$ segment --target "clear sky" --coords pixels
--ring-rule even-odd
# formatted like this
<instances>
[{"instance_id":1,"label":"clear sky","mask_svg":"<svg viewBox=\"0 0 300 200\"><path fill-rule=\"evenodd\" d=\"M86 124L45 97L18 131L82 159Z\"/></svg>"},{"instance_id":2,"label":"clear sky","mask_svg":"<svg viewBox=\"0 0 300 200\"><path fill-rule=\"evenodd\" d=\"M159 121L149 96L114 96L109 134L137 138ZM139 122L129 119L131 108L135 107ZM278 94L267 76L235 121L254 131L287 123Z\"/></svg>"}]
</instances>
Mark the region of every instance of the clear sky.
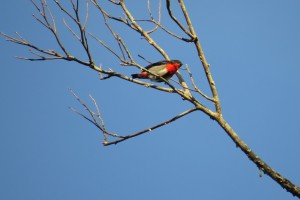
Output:
<instances>
[{"instance_id":1,"label":"clear sky","mask_svg":"<svg viewBox=\"0 0 300 200\"><path fill-rule=\"evenodd\" d=\"M200 112L192 114L160 129L117 145L106 147L102 146L102 134L92 125L68 109L69 105L83 112L82 107L67 90L69 86L91 105L88 95L91 94L98 102L108 130L122 134L129 134L143 129L170 118L192 107L175 95L167 94L113 78L101 82L96 72L75 63L54 61L44 62L32 62L15 59L15 55L28 56L28 48L9 43L0 37L0 94L0 200L67 200L98 199L115 200L123 199L138 200L169 199L175 200L190 199L216 199L247 200L254 199L291 200L295 198L267 176L259 177L259 171L235 145L216 123ZM299 129L300 117L300 62L299 57L300 37L300 1L292 0L240 1L236 0L222 1L185 1L193 23L201 41L220 95L224 116L244 141L264 160L277 171L299 186L300 182L300 144L300 133ZM0 13L0 31L11 34L17 31L27 39L47 49L56 48L53 38L30 16L35 12L30 0L11 0L1 2ZM208 90L201 66L193 51L184 44L168 38L166 34L152 34L173 59L179 59L192 68L202 90L207 92ZM137 53L154 62L163 58L135 34L123 26L115 29L130 45L139 64L146 65L144 61L137 58ZM120 67L117 60L90 38L96 62L129 75L138 69ZM95 10L91 9L90 21L88 25L89 30L109 42L109 35ZM85 57L70 33L60 26L60 33L75 56ZM128 0L136 19L144 19L147 9L134 5L136 1ZM164 2L161 22L177 33L183 35L167 18ZM54 14L61 23L60 14L54 9ZM186 72L182 71L184 77L188 78ZM175 9L178 19L182 18Z\"/></svg>"}]
</instances>

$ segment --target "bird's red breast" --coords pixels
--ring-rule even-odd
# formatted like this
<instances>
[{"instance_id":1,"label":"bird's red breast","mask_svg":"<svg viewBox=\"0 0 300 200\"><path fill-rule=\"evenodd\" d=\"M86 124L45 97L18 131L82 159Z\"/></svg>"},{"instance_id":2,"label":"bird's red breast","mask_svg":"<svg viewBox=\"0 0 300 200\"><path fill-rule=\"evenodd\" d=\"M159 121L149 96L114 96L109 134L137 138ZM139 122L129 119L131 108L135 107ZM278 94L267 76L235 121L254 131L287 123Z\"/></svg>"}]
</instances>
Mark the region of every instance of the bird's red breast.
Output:
<instances>
[{"instance_id":1,"label":"bird's red breast","mask_svg":"<svg viewBox=\"0 0 300 200\"><path fill-rule=\"evenodd\" d=\"M174 75L177 71L178 69L181 65L179 63L173 62L175 63L167 63L166 66L167 71L170 75Z\"/></svg>"}]
</instances>

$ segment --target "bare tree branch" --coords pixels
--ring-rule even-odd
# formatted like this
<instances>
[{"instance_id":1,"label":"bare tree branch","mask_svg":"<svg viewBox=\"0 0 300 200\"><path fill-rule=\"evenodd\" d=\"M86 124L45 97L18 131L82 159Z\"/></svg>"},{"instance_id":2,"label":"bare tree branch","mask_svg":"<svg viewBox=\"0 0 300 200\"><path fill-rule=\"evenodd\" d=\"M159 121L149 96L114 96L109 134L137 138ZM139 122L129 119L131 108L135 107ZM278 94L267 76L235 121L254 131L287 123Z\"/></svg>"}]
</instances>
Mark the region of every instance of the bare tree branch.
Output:
<instances>
[{"instance_id":1,"label":"bare tree branch","mask_svg":"<svg viewBox=\"0 0 300 200\"><path fill-rule=\"evenodd\" d=\"M106 130L103 118L102 118L100 113L99 108L94 98L90 95L90 97L92 100L94 104L97 111L96 113L91 110L78 96L73 90L69 88L69 90L72 94L77 100L88 112L92 118L92 119L79 112L75 109L71 107L71 110L78 114L88 121L93 124L103 132L104 136L104 140L103 144L106 146L119 143L131 138L135 137L166 125L174 121L197 110L197 108L193 108L183 112L176 116L168 120L158 124L146 129L130 135L123 136L106 131ZM111 136L114 137L121 138L108 143L107 139L106 134ZM98 118L101 123L101 125L98 121Z\"/></svg>"},{"instance_id":2,"label":"bare tree branch","mask_svg":"<svg viewBox=\"0 0 300 200\"><path fill-rule=\"evenodd\" d=\"M196 92L197 92L202 96L208 100L213 102L216 100L214 99L210 97L209 97L201 91L195 83L193 76L187 64L186 63L186 68L190 77L192 84Z\"/></svg>"},{"instance_id":3,"label":"bare tree branch","mask_svg":"<svg viewBox=\"0 0 300 200\"><path fill-rule=\"evenodd\" d=\"M163 30L168 34L180 40L187 42L193 42L194 40L195 39L190 39L184 38L180 36L177 35L169 30L158 21L153 20L155 19L147 20L141 20L143 19L137 20L137 19L134 21L147 22L154 23L155 25L159 27Z\"/></svg>"},{"instance_id":4,"label":"bare tree branch","mask_svg":"<svg viewBox=\"0 0 300 200\"><path fill-rule=\"evenodd\" d=\"M63 56L55 51L53 50L45 50L40 48L35 45L32 44L28 42L18 33L15 33L21 38L19 39L18 39L14 37L8 35L2 32L0 32L0 36L1 35L5 36L7 41L11 42L25 46L27 46L38 51L39 52L43 53L47 55L54 56L50 58L52 59L41 59L43 60L53 60L53 57L56 57L56 59L63 59L68 60L68 58ZM34 60L38 60L36 59L33 58L33 59L21 57L20 58L33 61ZM30 52L32 53L33 51L31 50ZM35 55L37 55L36 52Z\"/></svg>"},{"instance_id":5,"label":"bare tree branch","mask_svg":"<svg viewBox=\"0 0 300 200\"><path fill-rule=\"evenodd\" d=\"M146 129L130 135L124 136L125 137L111 142L104 143L105 146L109 146L110 145L119 143L131 138L138 136L145 133L149 132L166 125L174 121L197 110L197 108L194 108L190 109L181 113L178 115L168 120L156 125Z\"/></svg>"},{"instance_id":6,"label":"bare tree branch","mask_svg":"<svg viewBox=\"0 0 300 200\"><path fill-rule=\"evenodd\" d=\"M75 38L80 42L81 42L81 40L79 36L77 34L68 24L64 18L63 21L65 25Z\"/></svg>"},{"instance_id":7,"label":"bare tree branch","mask_svg":"<svg viewBox=\"0 0 300 200\"><path fill-rule=\"evenodd\" d=\"M110 142L108 142L104 143L104 146L108 146L113 144L117 144L126 140L143 134L154 130L155 129L159 128L168 124L174 121L197 110L197 108L192 108L192 109L185 111L174 117L168 120L156 125L146 129L130 135L123 136L123 138Z\"/></svg>"},{"instance_id":8,"label":"bare tree branch","mask_svg":"<svg viewBox=\"0 0 300 200\"><path fill-rule=\"evenodd\" d=\"M169 14L172 20L183 30L186 34L192 38L194 38L194 35L185 28L177 19L173 14L171 7L171 0L166 0L167 8Z\"/></svg>"},{"instance_id":9,"label":"bare tree branch","mask_svg":"<svg viewBox=\"0 0 300 200\"><path fill-rule=\"evenodd\" d=\"M281 186L296 197L300 198L300 187L294 184L289 180L285 178L279 173L274 170L247 146L245 142L241 139L228 123L225 120L222 116L221 117L217 119L217 122L230 137L233 140L237 147L239 147L247 156L258 168L261 171L269 176Z\"/></svg>"},{"instance_id":10,"label":"bare tree branch","mask_svg":"<svg viewBox=\"0 0 300 200\"><path fill-rule=\"evenodd\" d=\"M79 112L73 108L71 107L70 109L84 118L93 124L99 129L103 132L104 136L104 141L105 143L107 139L106 135L110 135L110 136L119 138L123 138L123 137L117 134L111 133L107 131L106 131L103 118L101 117L99 109L97 104L93 97L91 95L90 97L94 103L95 106L97 110L97 114L96 114L81 100L73 90L69 88L69 90L72 94L83 107L87 110L90 115L92 119L91 119L83 114ZM98 118L100 120L101 124L98 122Z\"/></svg>"},{"instance_id":11,"label":"bare tree branch","mask_svg":"<svg viewBox=\"0 0 300 200\"><path fill-rule=\"evenodd\" d=\"M193 38L195 39L194 42L196 49L198 53L199 59L201 60L205 73L206 77L210 87L211 91L213 95L216 111L219 115L222 115L221 106L220 101L215 83L210 72L210 66L206 60L205 56L198 37L195 31L184 4L183 0L178 0L179 3L186 20L187 23L192 37ZM169 2L171 1L167 0L167 3L171 3Z\"/></svg>"},{"instance_id":12,"label":"bare tree branch","mask_svg":"<svg viewBox=\"0 0 300 200\"><path fill-rule=\"evenodd\" d=\"M165 92L173 93L193 105L193 108L186 111L166 121L130 135L123 136L113 133L107 131L96 100L91 96L90 97L96 110L96 113L91 109L71 90L70 91L73 95L88 113L88 117L73 108L70 109L100 129L103 134L103 144L106 146L119 143L131 138L141 135L155 129L159 128L195 111L201 111L218 123L233 141L257 167L288 191L300 198L300 188L281 175L273 169L254 153L223 118L220 100L216 86L210 70L210 66L206 59L198 37L195 31L183 0L177 0L184 18L182 23L175 16L172 10L170 0L166 0L166 7L168 15L183 32L187 36L182 37L177 35L172 31L161 24L161 4L159 4L158 11L158 20L154 20L150 4L150 0L147 1L149 19L136 20L126 4L124 0L109 0L113 7L121 8L124 13L119 17L115 17L111 13L104 10L96 0L91 0L92 4L99 10L102 15L106 27L118 45L118 50L113 49L109 43L91 33L87 32L87 27L89 16L89 1L85 0L85 11L82 11L79 0L70 0L71 6L71 12L67 9L57 0L53 0L55 4L68 19L77 26L73 29L64 19L63 23L77 41L81 44L83 52L87 57L86 60L72 56L70 49L62 43L62 37L58 34L57 25L53 13L45 0L39 0L38 4L33 0L31 0L39 16L33 15L35 20L52 33L54 40L58 45L58 50L53 50L45 49L26 40L17 32L18 37L13 37L4 33L0 32L5 37L7 41L29 47L29 52L34 55L34 58L29 58L18 56L17 58L33 61L56 60L63 60L76 62L93 70L100 74L101 80L107 80L114 77L137 84ZM159 28L166 32L168 36L174 37L188 45L194 45L198 57L201 62L212 96L210 97L201 91L194 80L193 75L187 64L186 67L193 87L188 86L178 70L176 74L179 81L174 82L181 84L182 89L178 89L171 83L163 77L157 77L164 83L166 87L134 79L125 74L113 70L108 67L103 68L101 64L97 67L94 63L92 53L89 44L88 38L92 37L109 52L113 54L120 62L120 65L127 66L133 66L154 76L157 75L143 67L134 60L135 55L137 55L145 61L150 62L138 54L134 54L130 50L129 46L126 45L127 38L116 33L110 24L110 21L114 21L124 25L131 30L138 33L143 37L154 50L167 60L170 60L169 56L165 50L160 46L150 34L159 29ZM191 91L196 92L209 101L214 104L214 111L203 105L201 101L197 99L192 95ZM140 26L139 22L149 22L155 24L153 29L146 31ZM115 140L108 142L108 136L114 138ZM80 18L81 12L85 12L84 17Z\"/></svg>"},{"instance_id":13,"label":"bare tree branch","mask_svg":"<svg viewBox=\"0 0 300 200\"><path fill-rule=\"evenodd\" d=\"M153 20L154 20L154 18L152 14L150 4L150 0L148 0L148 12L150 16L150 19ZM158 23L160 23L161 17L161 0L160 0L159 4L158 13ZM155 31L159 28L159 25L155 24L157 25L151 30L146 32L149 34L153 33Z\"/></svg>"},{"instance_id":14,"label":"bare tree branch","mask_svg":"<svg viewBox=\"0 0 300 200\"><path fill-rule=\"evenodd\" d=\"M100 44L113 54L120 60L123 62L125 62L124 58L123 60L124 56L123 58L119 55L109 46L101 40L99 39L91 33L88 34L100 43Z\"/></svg>"},{"instance_id":15,"label":"bare tree branch","mask_svg":"<svg viewBox=\"0 0 300 200\"><path fill-rule=\"evenodd\" d=\"M115 17L109 14L105 11L104 11L100 5L97 1L98 0L91 0L94 5L95 5L97 9L99 9L102 14L111 19L116 21L121 22L126 25L130 28L134 30L138 30L128 21L127 17L126 19L124 19L120 17L118 18L119 17ZM120 3L113 3L116 5L120 5Z\"/></svg>"},{"instance_id":16,"label":"bare tree branch","mask_svg":"<svg viewBox=\"0 0 300 200\"><path fill-rule=\"evenodd\" d=\"M55 26L55 24L53 28L49 21L46 12L46 7L49 11L48 6L45 0L40 0L41 4L42 4L41 8L33 1L35 0L31 0L33 4L34 4L36 8L39 12L44 21L43 23L41 20L37 20L40 22L47 28L51 31L55 38L57 42L57 43L63 51L67 57L69 57L69 53L66 49L64 45L62 43L60 39L56 30ZM54 25L55 23L54 18L51 19L54 21ZM50 15L52 16L51 13ZM37 17L36 19L38 19Z\"/></svg>"}]
</instances>

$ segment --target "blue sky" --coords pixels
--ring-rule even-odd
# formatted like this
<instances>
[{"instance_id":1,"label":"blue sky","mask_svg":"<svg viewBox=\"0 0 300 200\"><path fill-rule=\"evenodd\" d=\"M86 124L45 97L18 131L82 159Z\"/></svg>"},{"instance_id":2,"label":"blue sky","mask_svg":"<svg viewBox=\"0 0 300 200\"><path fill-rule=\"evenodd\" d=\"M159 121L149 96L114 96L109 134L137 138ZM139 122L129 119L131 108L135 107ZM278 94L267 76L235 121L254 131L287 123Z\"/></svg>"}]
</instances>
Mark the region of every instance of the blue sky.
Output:
<instances>
[{"instance_id":1,"label":"blue sky","mask_svg":"<svg viewBox=\"0 0 300 200\"><path fill-rule=\"evenodd\" d=\"M101 82L96 72L75 63L54 61L44 62L32 62L15 59L16 55L26 56L28 48L9 43L0 37L0 89L1 93L0 160L0 199L11 200L23 199L28 200L41 199L45 200L120 199L231 199L289 199L296 199L267 176L259 177L259 171L235 145L216 123L200 112L194 113L160 129L117 145L106 147L102 146L102 135L96 128L69 110L69 105L83 112L81 106L66 89L70 87L92 106L88 97L90 93L98 102L108 130L122 134L129 134L166 120L192 107L176 96L156 91L112 78ZM300 138L299 124L300 120L300 63L299 59L300 33L300 2L296 0L282 1L214 1L204 1L186 2L186 6L202 44L218 89L225 118L248 145L274 169L299 186L300 182L299 142ZM30 1L11 0L2 2L0 9L0 31L11 34L17 31L27 39L47 49L56 48L53 38L30 15L36 13ZM179 59L192 68L202 90L208 93L208 88L200 64L192 48L158 33L152 35L173 59ZM138 53L152 61L162 60L161 56L150 47L135 33L123 26L114 28L128 43L139 63L146 66L144 61L136 57ZM91 46L96 63L102 64L129 75L138 69L120 67L117 60L91 39ZM88 27L90 31L110 42L110 37L95 10L91 9L90 21ZM59 31L74 55L84 58L83 53L66 29L59 25ZM140 9L133 0L128 3L137 19L145 17L146 8ZM183 35L167 17L164 9L162 22L177 33ZM188 78L186 72L182 70L183 77ZM62 20L57 13L57 21Z\"/></svg>"}]
</instances>

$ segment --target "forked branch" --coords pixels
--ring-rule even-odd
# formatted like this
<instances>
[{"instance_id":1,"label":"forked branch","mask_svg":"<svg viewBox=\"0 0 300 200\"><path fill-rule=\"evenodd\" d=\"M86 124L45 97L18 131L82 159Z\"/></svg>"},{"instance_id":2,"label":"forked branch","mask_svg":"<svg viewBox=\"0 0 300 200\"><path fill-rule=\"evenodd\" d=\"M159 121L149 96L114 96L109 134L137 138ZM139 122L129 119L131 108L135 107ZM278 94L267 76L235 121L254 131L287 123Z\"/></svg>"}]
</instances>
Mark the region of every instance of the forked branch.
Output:
<instances>
[{"instance_id":1,"label":"forked branch","mask_svg":"<svg viewBox=\"0 0 300 200\"><path fill-rule=\"evenodd\" d=\"M210 70L210 66L206 59L198 37L194 28L183 0L178 0L178 4L184 17L183 22L179 21L172 9L171 0L166 0L166 7L169 17L182 31L183 37L179 36L164 26L161 21L161 9L159 5L158 10L158 20L154 19L150 5L150 1L148 1L148 19L136 20L124 0L108 0L113 7L121 8L123 13L122 17L117 17L108 12L95 0L91 0L92 3L102 15L105 26L113 37L118 46L118 50L113 49L109 43L91 33L87 32L89 14L89 1L85 0L84 19L80 18L81 9L79 0L70 0L71 6L71 11L67 9L58 0L53 0L55 4L70 21L76 25L74 29L64 18L63 22L67 29L75 39L81 45L85 59L79 58L72 55L72 47L65 46L61 37L58 33L58 27L53 14L45 0L39 0L39 4L32 0L32 2L38 12L38 16L34 15L35 20L36 20L51 33L58 46L58 50L53 50L45 49L26 40L17 32L18 37L13 37L4 33L0 32L5 37L7 41L29 47L30 53L34 55L34 58L19 57L17 58L33 61L56 60L63 60L76 62L95 71L101 75L101 80L106 80L114 77L150 88L165 92L172 93L190 103L193 108L185 111L172 118L151 127L135 133L123 136L107 131L105 127L104 120L100 113L99 107L94 98L90 96L96 111L89 108L71 89L70 91L88 113L88 115L83 114L72 108L72 110L97 127L103 134L103 143L105 146L122 142L126 140L143 134L166 125L179 119L195 111L201 111L219 124L232 140L258 168L295 196L300 197L300 188L274 170L255 154L237 134L229 124L224 119L222 113L221 105L217 89ZM131 67L135 67L148 73L154 75L154 73L143 67L135 61L135 55L139 54L131 52L129 47L126 43L126 38L115 32L109 21L110 20L126 26L131 32L136 32L146 40L148 44L166 60L170 60L166 50L162 48L153 36L152 32L162 29L169 36L177 38L179 42L189 45L193 45L200 63L201 63L207 80L207 84L211 92L211 96L203 93L197 84L191 71L194 71L196 66L192 70L187 66L187 76L188 74L193 85L189 87L184 79L178 71L177 77L182 88L180 90L167 80L162 77L157 77L166 85L164 86L133 79L124 73L120 73L108 67L104 67L95 65L89 43L89 38L95 39L103 47L120 61L120 65ZM202 99L214 105L214 109L210 109L203 104L201 100L195 98L191 92L191 90L201 95ZM150 22L155 25L153 29L149 30L144 30L139 22ZM115 139L108 141L108 137Z\"/></svg>"},{"instance_id":2,"label":"forked branch","mask_svg":"<svg viewBox=\"0 0 300 200\"><path fill-rule=\"evenodd\" d=\"M80 98L73 90L69 89L69 90L72 94L77 100L85 109L89 114L91 118L88 117L82 113L79 112L75 109L71 107L71 110L78 114L85 119L94 125L98 128L103 132L104 138L103 142L104 146L108 146L113 144L117 144L126 140L152 131L156 129L169 124L184 116L185 116L197 110L197 108L195 107L191 109L185 111L170 119L153 126L150 127L141 131L131 134L123 136L110 132L107 131L105 127L104 120L101 115L100 112L99 107L97 103L94 98L90 96L93 102L96 109L96 112L89 108L86 103L82 100ZM108 135L114 138L120 138L112 141L108 141L107 136Z\"/></svg>"}]
</instances>

